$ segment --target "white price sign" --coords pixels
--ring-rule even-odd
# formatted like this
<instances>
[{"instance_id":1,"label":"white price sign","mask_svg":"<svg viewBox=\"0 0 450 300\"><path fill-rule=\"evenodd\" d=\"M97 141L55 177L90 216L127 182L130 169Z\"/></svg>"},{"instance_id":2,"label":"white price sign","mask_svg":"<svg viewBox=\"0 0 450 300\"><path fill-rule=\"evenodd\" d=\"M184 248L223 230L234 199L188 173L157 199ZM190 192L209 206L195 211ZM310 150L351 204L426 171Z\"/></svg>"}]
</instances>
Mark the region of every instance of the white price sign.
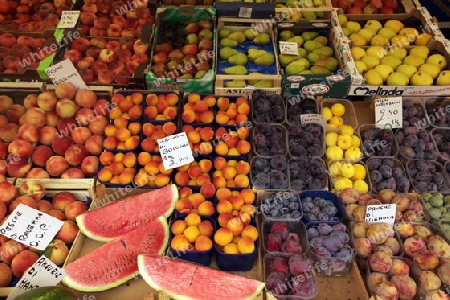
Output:
<instances>
[{"instance_id":1,"label":"white price sign","mask_svg":"<svg viewBox=\"0 0 450 300\"><path fill-rule=\"evenodd\" d=\"M282 54L293 55L299 55L298 49L298 45L296 42L292 42L280 41L279 44L280 53Z\"/></svg>"},{"instance_id":2,"label":"white price sign","mask_svg":"<svg viewBox=\"0 0 450 300\"><path fill-rule=\"evenodd\" d=\"M69 82L74 85L76 89L88 89L88 88L78 72L75 68L72 62L68 59L60 62L46 69L45 71L54 84L56 85L63 82Z\"/></svg>"},{"instance_id":3,"label":"white price sign","mask_svg":"<svg viewBox=\"0 0 450 300\"><path fill-rule=\"evenodd\" d=\"M173 135L168 136L164 138L157 140L162 158L164 167L166 170L175 168L191 163L194 159L190 145L187 136L185 132L181 132L181 133Z\"/></svg>"},{"instance_id":4,"label":"white price sign","mask_svg":"<svg viewBox=\"0 0 450 300\"><path fill-rule=\"evenodd\" d=\"M325 133L326 127L326 121L321 114L303 114L301 115L300 116L301 124L304 125L308 124L309 123L320 124L323 128Z\"/></svg>"},{"instance_id":5,"label":"white price sign","mask_svg":"<svg viewBox=\"0 0 450 300\"><path fill-rule=\"evenodd\" d=\"M396 212L396 205L394 204L384 204L382 205L368 205L366 209L365 221L369 223L385 223L394 224L395 220Z\"/></svg>"},{"instance_id":6,"label":"white price sign","mask_svg":"<svg viewBox=\"0 0 450 300\"><path fill-rule=\"evenodd\" d=\"M35 248L39 250L44 250L54 237L62 226L64 222L54 217L25 205L19 204L15 210L9 215L7 219L0 227L0 234L4 235L16 241Z\"/></svg>"},{"instance_id":7,"label":"white price sign","mask_svg":"<svg viewBox=\"0 0 450 300\"><path fill-rule=\"evenodd\" d=\"M61 18L60 22L59 22L57 27L60 28L74 28L76 25L78 20L79 14L80 16L80 11L62 11Z\"/></svg>"},{"instance_id":8,"label":"white price sign","mask_svg":"<svg viewBox=\"0 0 450 300\"><path fill-rule=\"evenodd\" d=\"M403 123L403 119L402 112L403 114L402 101L402 97L390 97L388 98L383 98L375 99L375 123L379 126L383 128L387 127L394 128L401 128Z\"/></svg>"},{"instance_id":9,"label":"white price sign","mask_svg":"<svg viewBox=\"0 0 450 300\"><path fill-rule=\"evenodd\" d=\"M251 18L252 12L252 8L250 7L240 7L238 15L238 17L243 18Z\"/></svg>"},{"instance_id":10,"label":"white price sign","mask_svg":"<svg viewBox=\"0 0 450 300\"><path fill-rule=\"evenodd\" d=\"M28 270L21 278L12 291L8 296L7 300L13 299L29 290L31 290L40 287L56 286L65 276L65 271L56 266L53 262L43 255L28 269Z\"/></svg>"}]
</instances>

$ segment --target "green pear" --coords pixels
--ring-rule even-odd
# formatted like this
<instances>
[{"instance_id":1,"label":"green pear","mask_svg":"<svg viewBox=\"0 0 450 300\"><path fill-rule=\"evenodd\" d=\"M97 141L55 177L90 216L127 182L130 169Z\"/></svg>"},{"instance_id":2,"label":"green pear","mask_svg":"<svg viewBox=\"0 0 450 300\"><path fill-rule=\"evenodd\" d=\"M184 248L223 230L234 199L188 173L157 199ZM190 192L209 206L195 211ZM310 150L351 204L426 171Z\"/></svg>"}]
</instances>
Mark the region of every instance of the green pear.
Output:
<instances>
[{"instance_id":1,"label":"green pear","mask_svg":"<svg viewBox=\"0 0 450 300\"><path fill-rule=\"evenodd\" d=\"M286 74L297 74L302 71L310 68L310 64L308 60L305 58L300 58L290 63L286 68Z\"/></svg>"},{"instance_id":2,"label":"green pear","mask_svg":"<svg viewBox=\"0 0 450 300\"><path fill-rule=\"evenodd\" d=\"M321 54L325 57L329 57L333 56L334 52L332 48L328 46L325 46L323 47L315 50L311 53L317 53Z\"/></svg>"},{"instance_id":3,"label":"green pear","mask_svg":"<svg viewBox=\"0 0 450 300\"><path fill-rule=\"evenodd\" d=\"M450 85L450 71L444 70L446 71L441 71L436 80L436 84L439 86L448 85Z\"/></svg>"},{"instance_id":4,"label":"green pear","mask_svg":"<svg viewBox=\"0 0 450 300\"><path fill-rule=\"evenodd\" d=\"M444 70L447 66L447 62L445 58L442 54L434 54L430 56L429 56L427 60L426 61L427 64L434 64L439 66L441 70Z\"/></svg>"},{"instance_id":5,"label":"green pear","mask_svg":"<svg viewBox=\"0 0 450 300\"><path fill-rule=\"evenodd\" d=\"M222 39L227 37L233 32L228 28L223 28L219 30L219 38Z\"/></svg>"},{"instance_id":6,"label":"green pear","mask_svg":"<svg viewBox=\"0 0 450 300\"><path fill-rule=\"evenodd\" d=\"M258 80L260 81L256 82L253 86L257 88L272 88L274 85L274 81L272 80Z\"/></svg>"},{"instance_id":7,"label":"green pear","mask_svg":"<svg viewBox=\"0 0 450 300\"><path fill-rule=\"evenodd\" d=\"M272 65L275 61L275 57L272 53L266 52L266 53L262 55L257 57L254 61L256 64L261 65L267 66Z\"/></svg>"},{"instance_id":8,"label":"green pear","mask_svg":"<svg viewBox=\"0 0 450 300\"><path fill-rule=\"evenodd\" d=\"M311 11L306 11L302 13L303 18L309 21L312 21L317 19L318 17L316 13L317 12Z\"/></svg>"},{"instance_id":9,"label":"green pear","mask_svg":"<svg viewBox=\"0 0 450 300\"><path fill-rule=\"evenodd\" d=\"M429 86L433 85L433 79L430 74L423 72L417 71L419 72L414 73L410 79L410 81L411 85L416 86Z\"/></svg>"},{"instance_id":10,"label":"green pear","mask_svg":"<svg viewBox=\"0 0 450 300\"><path fill-rule=\"evenodd\" d=\"M230 47L224 47L220 49L219 54L220 58L223 60L228 60L228 58L237 53L239 52L237 50Z\"/></svg>"},{"instance_id":11,"label":"green pear","mask_svg":"<svg viewBox=\"0 0 450 300\"><path fill-rule=\"evenodd\" d=\"M312 40L315 41L323 45L324 46L326 46L328 42L328 41L327 37L323 36L318 36Z\"/></svg>"},{"instance_id":12,"label":"green pear","mask_svg":"<svg viewBox=\"0 0 450 300\"><path fill-rule=\"evenodd\" d=\"M413 74L417 72L417 68L415 66L411 65L401 64L403 65L398 66L396 70L396 72L402 73L406 75L409 78L411 78Z\"/></svg>"},{"instance_id":13,"label":"green pear","mask_svg":"<svg viewBox=\"0 0 450 300\"><path fill-rule=\"evenodd\" d=\"M421 57L425 60L428 58L429 54L429 48L426 46L416 46L412 48L411 48L409 52L409 55L412 55Z\"/></svg>"},{"instance_id":14,"label":"green pear","mask_svg":"<svg viewBox=\"0 0 450 300\"><path fill-rule=\"evenodd\" d=\"M355 61L355 65L358 72L358 73L362 75L363 74L368 70L367 66L364 62L360 61Z\"/></svg>"},{"instance_id":15,"label":"green pear","mask_svg":"<svg viewBox=\"0 0 450 300\"><path fill-rule=\"evenodd\" d=\"M366 40L366 42L369 42L371 39L375 34L370 29L364 28L362 29L358 32L357 33L363 36Z\"/></svg>"},{"instance_id":16,"label":"green pear","mask_svg":"<svg viewBox=\"0 0 450 300\"><path fill-rule=\"evenodd\" d=\"M397 49L392 49L389 51L389 55L391 55L397 57L402 60L409 54L405 48L395 48Z\"/></svg>"},{"instance_id":17,"label":"green pear","mask_svg":"<svg viewBox=\"0 0 450 300\"><path fill-rule=\"evenodd\" d=\"M421 65L425 63L425 59L419 56L411 55L409 55L405 57L403 61L403 64L412 65L418 69L420 66Z\"/></svg>"},{"instance_id":18,"label":"green pear","mask_svg":"<svg viewBox=\"0 0 450 300\"><path fill-rule=\"evenodd\" d=\"M204 77L204 76L207 72L207 70L200 70L198 71L197 71L195 75L195 79L200 79Z\"/></svg>"},{"instance_id":19,"label":"green pear","mask_svg":"<svg viewBox=\"0 0 450 300\"><path fill-rule=\"evenodd\" d=\"M371 55L379 58L380 59L387 55L388 55L388 53L386 49L384 47L380 46L370 46L366 51L367 55Z\"/></svg>"},{"instance_id":20,"label":"green pear","mask_svg":"<svg viewBox=\"0 0 450 300\"><path fill-rule=\"evenodd\" d=\"M369 70L375 67L375 66L380 64L380 60L376 57L371 55L366 55L360 60L366 64Z\"/></svg>"},{"instance_id":21,"label":"green pear","mask_svg":"<svg viewBox=\"0 0 450 300\"><path fill-rule=\"evenodd\" d=\"M247 81L250 85L254 85L259 81L261 80L257 79L255 80L247 80ZM263 76L263 74L258 72L251 72L247 75L252 75Z\"/></svg>"},{"instance_id":22,"label":"green pear","mask_svg":"<svg viewBox=\"0 0 450 300\"><path fill-rule=\"evenodd\" d=\"M430 74L433 79L437 78L441 70L439 66L434 64L425 63L419 67L418 71L423 72Z\"/></svg>"},{"instance_id":23,"label":"green pear","mask_svg":"<svg viewBox=\"0 0 450 300\"><path fill-rule=\"evenodd\" d=\"M302 48L298 48L299 56L300 57L306 57L308 53L307 52L306 50Z\"/></svg>"},{"instance_id":24,"label":"green pear","mask_svg":"<svg viewBox=\"0 0 450 300\"><path fill-rule=\"evenodd\" d=\"M397 35L395 31L393 29L389 28L381 28L378 32L377 34L384 36L390 40L393 37Z\"/></svg>"},{"instance_id":25,"label":"green pear","mask_svg":"<svg viewBox=\"0 0 450 300\"><path fill-rule=\"evenodd\" d=\"M300 36L294 36L290 38L286 41L289 42L294 42L298 44L298 47L302 47L303 43L304 43L304 39Z\"/></svg>"},{"instance_id":26,"label":"green pear","mask_svg":"<svg viewBox=\"0 0 450 300\"><path fill-rule=\"evenodd\" d=\"M239 65L245 65L248 61L247 56L243 53L237 53L228 58L228 62L232 64Z\"/></svg>"},{"instance_id":27,"label":"green pear","mask_svg":"<svg viewBox=\"0 0 450 300\"><path fill-rule=\"evenodd\" d=\"M247 28L244 32L245 36L247 40L253 40L256 36L256 32L251 28Z\"/></svg>"},{"instance_id":28,"label":"green pear","mask_svg":"<svg viewBox=\"0 0 450 300\"><path fill-rule=\"evenodd\" d=\"M279 35L281 41L288 41L290 38L295 36L295 35L291 30L285 29L281 31Z\"/></svg>"},{"instance_id":29,"label":"green pear","mask_svg":"<svg viewBox=\"0 0 450 300\"><path fill-rule=\"evenodd\" d=\"M393 72L392 75L391 73L387 79L387 85L392 86L405 86L409 84L409 80L411 80L405 74L398 72Z\"/></svg>"},{"instance_id":30,"label":"green pear","mask_svg":"<svg viewBox=\"0 0 450 300\"><path fill-rule=\"evenodd\" d=\"M245 88L246 84L245 80L233 80L225 82L225 87L234 88Z\"/></svg>"},{"instance_id":31,"label":"green pear","mask_svg":"<svg viewBox=\"0 0 450 300\"><path fill-rule=\"evenodd\" d=\"M383 85L383 80L381 76L377 71L373 69L369 69L364 75L364 77L366 80L368 85L372 85L379 86Z\"/></svg>"},{"instance_id":32,"label":"green pear","mask_svg":"<svg viewBox=\"0 0 450 300\"><path fill-rule=\"evenodd\" d=\"M361 27L361 26L358 22L354 21L349 21L346 23L346 27L350 32L351 33L355 33L359 31L360 31Z\"/></svg>"},{"instance_id":33,"label":"green pear","mask_svg":"<svg viewBox=\"0 0 450 300\"><path fill-rule=\"evenodd\" d=\"M245 42L246 40L246 35L242 32L237 31L232 33L227 37L230 39L235 41L239 44L241 44Z\"/></svg>"},{"instance_id":34,"label":"green pear","mask_svg":"<svg viewBox=\"0 0 450 300\"><path fill-rule=\"evenodd\" d=\"M366 51L362 47L356 46L355 46L350 49L351 51L352 56L355 61L359 61L363 57L366 55Z\"/></svg>"},{"instance_id":35,"label":"green pear","mask_svg":"<svg viewBox=\"0 0 450 300\"><path fill-rule=\"evenodd\" d=\"M310 41L314 39L318 36L318 32L312 31L306 31L301 34L303 35L301 35L304 41Z\"/></svg>"},{"instance_id":36,"label":"green pear","mask_svg":"<svg viewBox=\"0 0 450 300\"><path fill-rule=\"evenodd\" d=\"M330 71L330 70L323 66L314 65L314 66L310 68L310 71L314 74L323 75L332 73Z\"/></svg>"},{"instance_id":37,"label":"green pear","mask_svg":"<svg viewBox=\"0 0 450 300\"><path fill-rule=\"evenodd\" d=\"M307 57L308 61L312 64L313 64L318 60L325 57L325 56L321 55L323 54L317 53L312 52L307 55Z\"/></svg>"},{"instance_id":38,"label":"green pear","mask_svg":"<svg viewBox=\"0 0 450 300\"><path fill-rule=\"evenodd\" d=\"M249 60L253 61L258 57L266 53L266 51L265 50L255 49L249 49L248 51L248 55L247 55Z\"/></svg>"},{"instance_id":39,"label":"green pear","mask_svg":"<svg viewBox=\"0 0 450 300\"><path fill-rule=\"evenodd\" d=\"M220 45L223 47L234 47L238 45L238 42L227 37L220 40Z\"/></svg>"},{"instance_id":40,"label":"green pear","mask_svg":"<svg viewBox=\"0 0 450 300\"><path fill-rule=\"evenodd\" d=\"M338 60L336 58L332 57L326 57L324 58L323 58L316 60L314 65L317 66L322 66L326 68L330 71L332 72L336 70L338 68L339 64Z\"/></svg>"},{"instance_id":41,"label":"green pear","mask_svg":"<svg viewBox=\"0 0 450 300\"><path fill-rule=\"evenodd\" d=\"M377 20L368 20L364 26L364 28L366 28L372 30L375 34L382 28L383 28L382 24Z\"/></svg>"},{"instance_id":42,"label":"green pear","mask_svg":"<svg viewBox=\"0 0 450 300\"><path fill-rule=\"evenodd\" d=\"M236 75L247 75L248 73L247 67L239 65L234 65L236 66L229 67L224 69L225 74Z\"/></svg>"},{"instance_id":43,"label":"green pear","mask_svg":"<svg viewBox=\"0 0 450 300\"><path fill-rule=\"evenodd\" d=\"M398 66L402 64L402 60L400 58L390 55L386 56L381 59L381 64L389 65L395 70Z\"/></svg>"},{"instance_id":44,"label":"green pear","mask_svg":"<svg viewBox=\"0 0 450 300\"><path fill-rule=\"evenodd\" d=\"M256 35L256 36L253 40L254 43L260 45L265 45L270 43L271 41L270 35L267 33L260 33Z\"/></svg>"},{"instance_id":45,"label":"green pear","mask_svg":"<svg viewBox=\"0 0 450 300\"><path fill-rule=\"evenodd\" d=\"M394 72L394 68L390 65L384 64L382 62L382 64L375 66L374 70L375 70L380 73L381 77L382 77L383 81L386 81L390 74L391 74Z\"/></svg>"},{"instance_id":46,"label":"green pear","mask_svg":"<svg viewBox=\"0 0 450 300\"><path fill-rule=\"evenodd\" d=\"M308 53L312 52L317 49L319 49L323 47L323 45L317 42L313 41L309 40L311 41L306 41L303 46L303 47Z\"/></svg>"},{"instance_id":47,"label":"green pear","mask_svg":"<svg viewBox=\"0 0 450 300\"><path fill-rule=\"evenodd\" d=\"M281 65L282 66L286 66L293 61L299 58L299 57L295 55L281 54L278 57L279 61Z\"/></svg>"}]
</instances>

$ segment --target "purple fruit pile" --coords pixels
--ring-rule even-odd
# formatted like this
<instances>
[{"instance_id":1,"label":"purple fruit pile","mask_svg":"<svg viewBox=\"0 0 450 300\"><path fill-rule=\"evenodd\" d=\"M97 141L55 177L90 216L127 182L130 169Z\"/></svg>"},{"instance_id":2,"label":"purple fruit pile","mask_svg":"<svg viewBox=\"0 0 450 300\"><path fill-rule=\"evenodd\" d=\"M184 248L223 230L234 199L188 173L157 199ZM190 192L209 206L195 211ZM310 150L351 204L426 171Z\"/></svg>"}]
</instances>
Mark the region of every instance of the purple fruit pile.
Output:
<instances>
[{"instance_id":1,"label":"purple fruit pile","mask_svg":"<svg viewBox=\"0 0 450 300\"><path fill-rule=\"evenodd\" d=\"M409 192L410 187L410 183L405 171L401 166L400 162L393 158L383 158L385 159L371 157L373 158L369 158L366 164L368 170L372 185L373 192L377 193L384 189L391 189L398 193L405 193Z\"/></svg>"},{"instance_id":2,"label":"purple fruit pile","mask_svg":"<svg viewBox=\"0 0 450 300\"><path fill-rule=\"evenodd\" d=\"M268 96L262 93L256 95L255 99L255 92L252 99L253 107L253 120L258 123L283 123L285 118L285 114L284 99L279 95L275 94Z\"/></svg>"},{"instance_id":3,"label":"purple fruit pile","mask_svg":"<svg viewBox=\"0 0 450 300\"><path fill-rule=\"evenodd\" d=\"M315 100L307 98L305 99L300 99L295 97L287 98L287 122L291 124L301 124L300 115L303 114L317 114L318 112Z\"/></svg>"},{"instance_id":4,"label":"purple fruit pile","mask_svg":"<svg viewBox=\"0 0 450 300\"><path fill-rule=\"evenodd\" d=\"M431 125L435 127L450 127L450 115L447 110L448 103L448 101L446 106L442 106L440 105L444 103L439 103L427 104L426 106L426 110L430 124Z\"/></svg>"},{"instance_id":5,"label":"purple fruit pile","mask_svg":"<svg viewBox=\"0 0 450 300\"><path fill-rule=\"evenodd\" d=\"M289 160L290 184L290 188L297 191L310 190L318 190L322 189L326 187L328 182L327 177L328 175L327 170L321 159L312 159L308 157L305 156Z\"/></svg>"},{"instance_id":6,"label":"purple fruit pile","mask_svg":"<svg viewBox=\"0 0 450 300\"><path fill-rule=\"evenodd\" d=\"M338 209L333 202L320 197L315 197L314 199L311 197L306 197L301 200L303 213L305 217L311 221L336 221L338 213Z\"/></svg>"},{"instance_id":7,"label":"purple fruit pile","mask_svg":"<svg viewBox=\"0 0 450 300\"><path fill-rule=\"evenodd\" d=\"M265 216L269 218L275 218L290 219L288 218L297 219L301 219L302 215L300 200L298 194L285 191L287 192L277 192L271 195L265 194L262 201L261 209Z\"/></svg>"},{"instance_id":8,"label":"purple fruit pile","mask_svg":"<svg viewBox=\"0 0 450 300\"><path fill-rule=\"evenodd\" d=\"M435 130L431 131L433 139L439 151L440 151L441 157L444 161L446 161L450 159L450 130L448 129L433 129Z\"/></svg>"},{"instance_id":9,"label":"purple fruit pile","mask_svg":"<svg viewBox=\"0 0 450 300\"><path fill-rule=\"evenodd\" d=\"M288 130L289 152L291 156L295 156L297 157L307 155L314 157L321 157L323 154L323 129L321 125L317 124L309 123L304 126L300 125L293 125L289 126Z\"/></svg>"},{"instance_id":10,"label":"purple fruit pile","mask_svg":"<svg viewBox=\"0 0 450 300\"><path fill-rule=\"evenodd\" d=\"M262 123L255 126L254 131L254 150L256 155L265 156L281 155L285 155L287 151L286 146L286 130L284 126L278 125L273 125L266 123Z\"/></svg>"},{"instance_id":11,"label":"purple fruit pile","mask_svg":"<svg viewBox=\"0 0 450 300\"><path fill-rule=\"evenodd\" d=\"M437 160L440 155L433 142L430 134L424 129L420 129L416 127L406 127L397 130L395 135L399 148L399 153L403 158L408 159L424 159Z\"/></svg>"},{"instance_id":12,"label":"purple fruit pile","mask_svg":"<svg viewBox=\"0 0 450 300\"><path fill-rule=\"evenodd\" d=\"M363 145L365 155L370 157L373 156L392 156L396 154L396 144L394 134L391 129L371 128L366 128L368 129L361 130L360 133Z\"/></svg>"},{"instance_id":13,"label":"purple fruit pile","mask_svg":"<svg viewBox=\"0 0 450 300\"><path fill-rule=\"evenodd\" d=\"M425 112L423 108L419 103L415 103L404 101L403 104L403 112L402 116L403 118L403 122L402 127L408 127L413 126L422 127L424 128L428 126L428 120L427 120Z\"/></svg>"},{"instance_id":14,"label":"purple fruit pile","mask_svg":"<svg viewBox=\"0 0 450 300\"><path fill-rule=\"evenodd\" d=\"M259 189L287 189L289 185L288 175L288 163L286 157L282 156L276 156L269 158L255 157L251 162L252 182L255 187Z\"/></svg>"},{"instance_id":15,"label":"purple fruit pile","mask_svg":"<svg viewBox=\"0 0 450 300\"><path fill-rule=\"evenodd\" d=\"M307 249L303 249L300 243L298 234L290 231L287 223L282 221L274 222L270 228L269 233L265 237L264 243L265 245L265 249L270 252L280 252L298 254L302 254L302 252Z\"/></svg>"},{"instance_id":16,"label":"purple fruit pile","mask_svg":"<svg viewBox=\"0 0 450 300\"><path fill-rule=\"evenodd\" d=\"M448 189L443 166L435 161L429 160L411 160L406 164L406 168L409 175L411 179L412 184L414 188L418 193L431 192L439 192L447 191Z\"/></svg>"}]
</instances>

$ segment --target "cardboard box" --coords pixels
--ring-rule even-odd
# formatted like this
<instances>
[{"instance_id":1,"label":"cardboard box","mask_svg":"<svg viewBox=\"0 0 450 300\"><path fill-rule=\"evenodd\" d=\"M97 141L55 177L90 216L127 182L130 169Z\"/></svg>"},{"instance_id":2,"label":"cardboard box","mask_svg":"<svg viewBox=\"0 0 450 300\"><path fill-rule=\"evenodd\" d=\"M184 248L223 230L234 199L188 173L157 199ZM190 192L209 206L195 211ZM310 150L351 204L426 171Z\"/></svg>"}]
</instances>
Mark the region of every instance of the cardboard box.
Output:
<instances>
[{"instance_id":1,"label":"cardboard box","mask_svg":"<svg viewBox=\"0 0 450 300\"><path fill-rule=\"evenodd\" d=\"M216 52L215 37L216 33L215 26L215 8L195 8L191 6L183 6L179 8L158 8L155 21L154 39L150 58L155 54L155 48L160 39L160 27L163 22L166 23L170 22L177 23L196 23L202 20L210 20L213 25L213 49L208 52L213 57ZM151 70L152 63L150 63L145 78L147 86L147 89L158 91L177 90L181 92L191 92L207 94L213 94L213 90L215 77L215 58L212 57L211 65L211 69L207 71L203 78L199 79L172 78L168 77L159 78Z\"/></svg>"},{"instance_id":2,"label":"cardboard box","mask_svg":"<svg viewBox=\"0 0 450 300\"><path fill-rule=\"evenodd\" d=\"M286 7L286 0L274 0L275 6L275 16L274 18L276 22L295 22L304 23L315 22L319 23L324 22L328 22L330 19L330 14L332 7L331 0L323 0L325 6L321 7L317 7L307 8L301 5L302 1L299 1L300 5L299 7ZM308 19L304 16L313 13L315 13L315 18L308 17Z\"/></svg>"},{"instance_id":3,"label":"cardboard box","mask_svg":"<svg viewBox=\"0 0 450 300\"><path fill-rule=\"evenodd\" d=\"M255 81L262 80L273 81L273 87L263 88L258 88L266 91L271 94L281 94L281 77L277 68L276 74L252 75L249 74L245 75L236 75L220 74L216 70L215 94L220 95L239 96L245 94L252 94L253 90L257 88L249 84L249 81ZM228 18L221 18L218 22L218 32L224 28L228 28L234 31L238 31L242 32L246 29L253 28L255 32L260 33L266 32L270 35L273 46L273 52L275 59L275 66L278 66L278 52L276 44L276 40L272 26L275 23L270 19L250 19ZM226 82L233 80L246 80L246 87L226 87ZM217 66L220 62L219 53L220 49L217 47L216 57L218 58ZM219 40L216 36L216 42L219 46Z\"/></svg>"},{"instance_id":4,"label":"cardboard box","mask_svg":"<svg viewBox=\"0 0 450 300\"><path fill-rule=\"evenodd\" d=\"M331 26L320 29L314 27L314 23L301 24L297 23L277 23L275 27L275 33L278 38L278 32L284 29L288 29L294 32L296 35L306 31L314 31L328 38L328 46L334 49L334 56L339 62L339 68L331 74L316 74L312 75L308 74L285 74L285 67L280 66L282 77L283 97L298 96L302 98L317 96L322 96L326 98L346 98L350 83L350 78L345 73L345 66L339 53L338 48L339 42L336 38L336 34L334 30Z\"/></svg>"},{"instance_id":5,"label":"cardboard box","mask_svg":"<svg viewBox=\"0 0 450 300\"><path fill-rule=\"evenodd\" d=\"M228 17L239 18L262 19L269 19L274 17L275 13L274 4L272 3L262 3L240 2L222 2L218 1L216 4L216 10L217 18Z\"/></svg>"},{"instance_id":6,"label":"cardboard box","mask_svg":"<svg viewBox=\"0 0 450 300\"><path fill-rule=\"evenodd\" d=\"M71 179L67 180L61 179L39 179L43 184L46 189L45 197L52 197L56 194L60 192L69 192L73 194L78 201L88 202L89 199L92 206L96 200L95 182L94 179ZM12 291L15 287L0 287L0 297L7 297ZM81 237L81 232L79 232L76 237L71 248L64 264L65 265L67 263L70 256L70 252L74 249L77 242ZM26 179L17 179L15 185L17 189L22 182L26 181Z\"/></svg>"}]
</instances>

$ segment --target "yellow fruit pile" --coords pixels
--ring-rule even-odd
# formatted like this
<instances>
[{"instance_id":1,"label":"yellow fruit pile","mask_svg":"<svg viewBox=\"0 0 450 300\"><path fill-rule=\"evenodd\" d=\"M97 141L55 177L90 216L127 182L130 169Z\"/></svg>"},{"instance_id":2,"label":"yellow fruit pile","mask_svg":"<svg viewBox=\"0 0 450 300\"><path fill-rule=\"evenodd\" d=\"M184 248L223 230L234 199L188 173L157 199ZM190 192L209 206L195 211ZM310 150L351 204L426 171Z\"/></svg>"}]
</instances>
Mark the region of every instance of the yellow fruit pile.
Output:
<instances>
[{"instance_id":1,"label":"yellow fruit pile","mask_svg":"<svg viewBox=\"0 0 450 300\"><path fill-rule=\"evenodd\" d=\"M207 251L212 249L212 242L211 238L214 232L214 228L211 221L207 220L202 221L200 215L193 213L187 215L184 219L175 220L171 226L171 231L174 236L171 241L171 248L176 251Z\"/></svg>"},{"instance_id":2,"label":"yellow fruit pile","mask_svg":"<svg viewBox=\"0 0 450 300\"><path fill-rule=\"evenodd\" d=\"M346 188L353 188L360 193L368 193L369 187L365 180L367 174L365 166L359 163L354 163L342 161L334 161L329 166L330 175L334 184L336 190L340 191Z\"/></svg>"}]
</instances>

